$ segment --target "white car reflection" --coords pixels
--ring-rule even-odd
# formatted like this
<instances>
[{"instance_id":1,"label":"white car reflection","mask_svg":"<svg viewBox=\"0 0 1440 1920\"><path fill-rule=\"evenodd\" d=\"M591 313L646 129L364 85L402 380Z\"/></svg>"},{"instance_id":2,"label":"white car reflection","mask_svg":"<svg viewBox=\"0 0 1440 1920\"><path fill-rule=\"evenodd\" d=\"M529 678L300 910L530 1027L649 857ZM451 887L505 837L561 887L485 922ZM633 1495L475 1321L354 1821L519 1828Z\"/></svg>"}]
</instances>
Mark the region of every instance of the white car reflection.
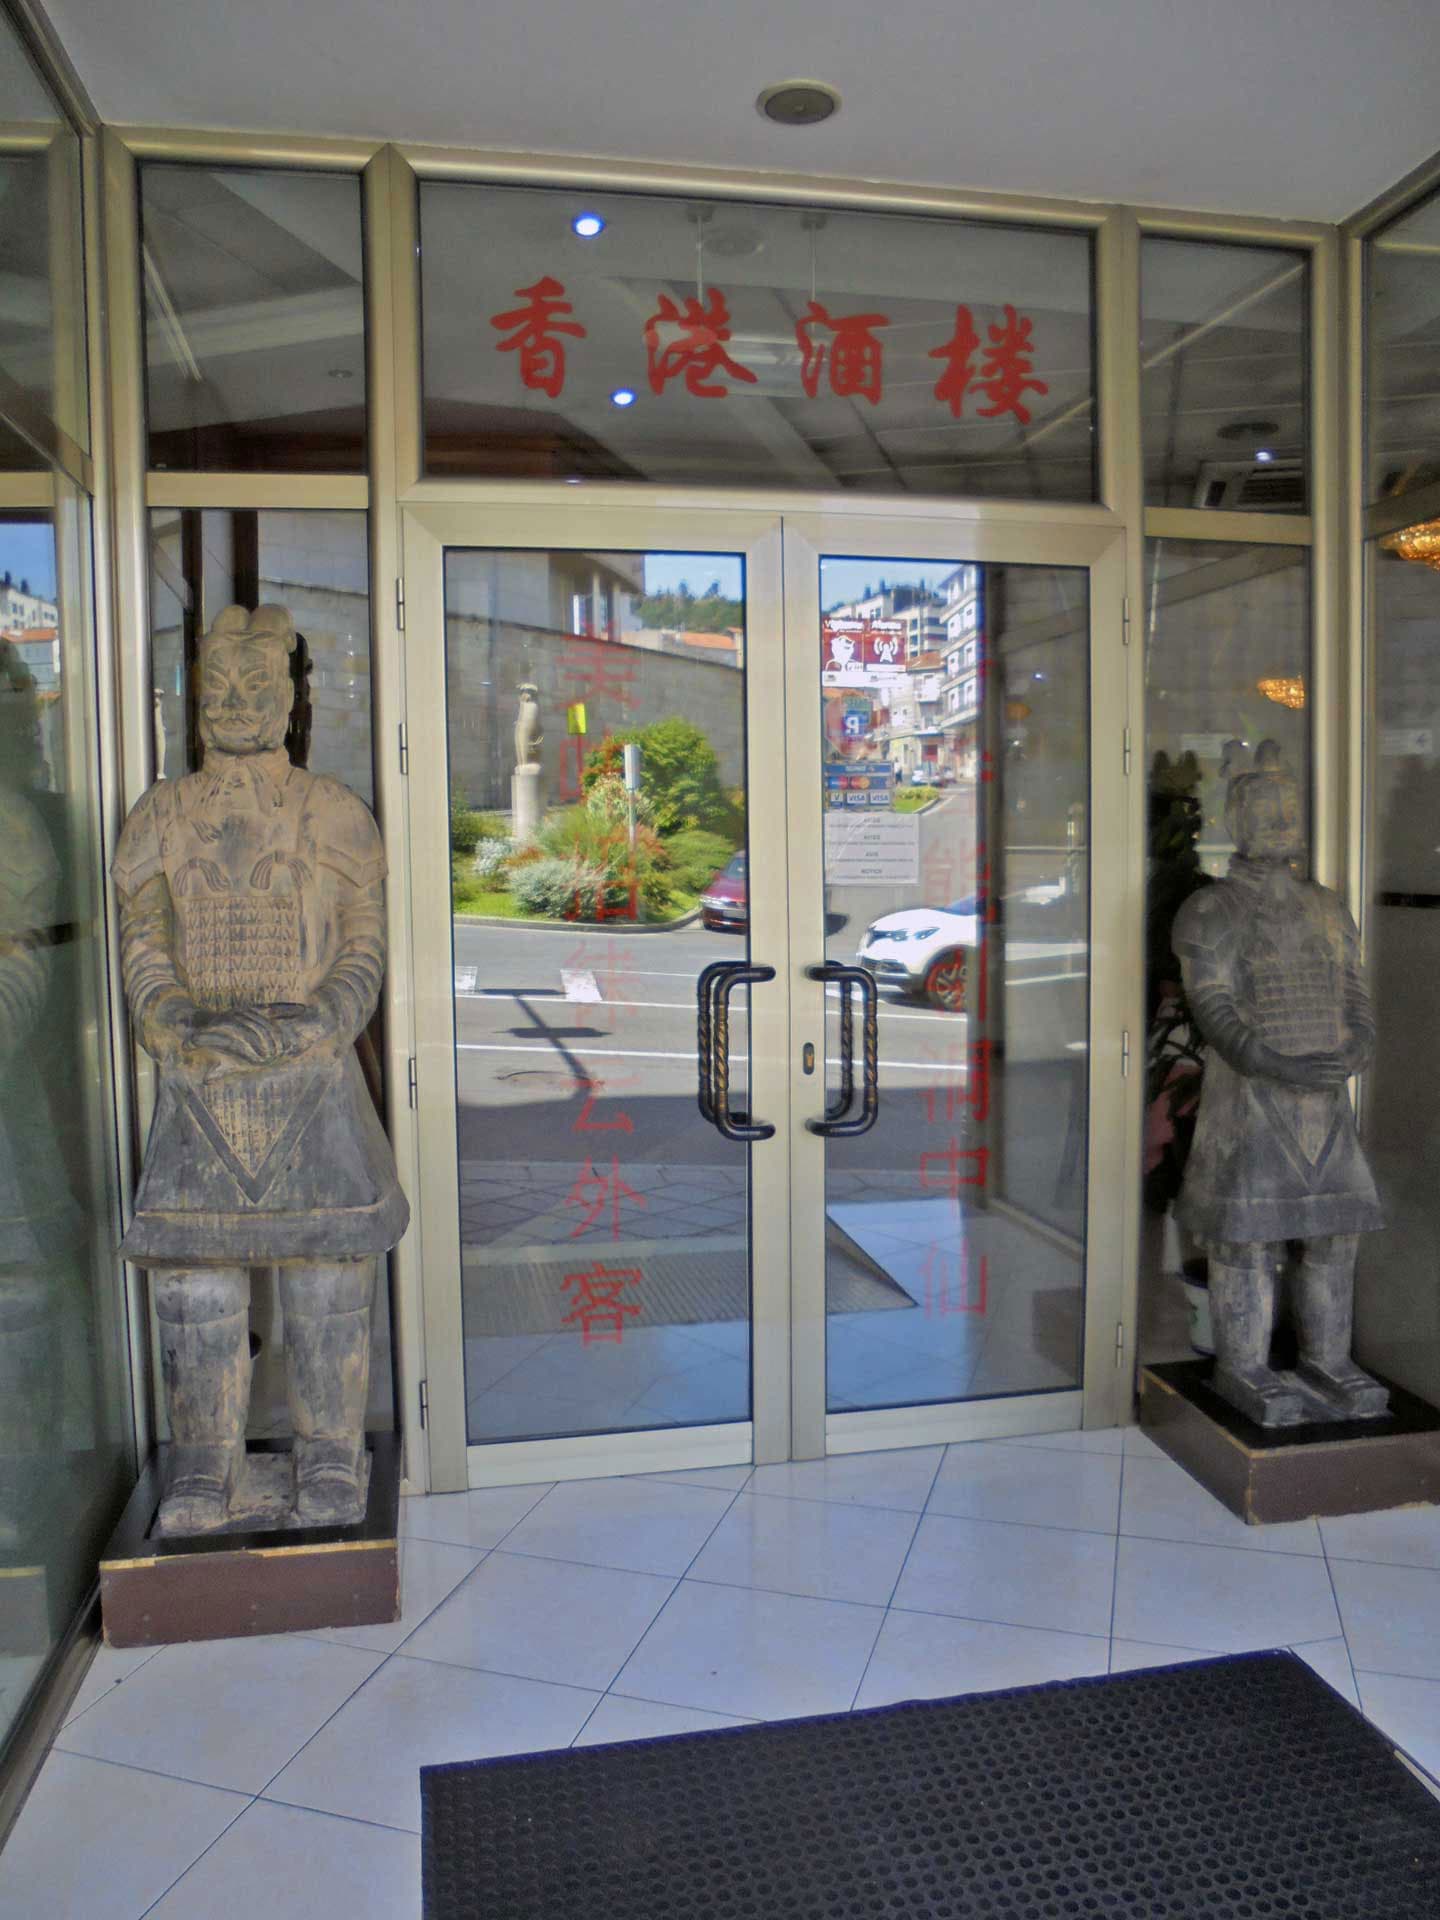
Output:
<instances>
[{"instance_id":1,"label":"white car reflection","mask_svg":"<svg viewBox=\"0 0 1440 1920\"><path fill-rule=\"evenodd\" d=\"M970 968L969 955L980 943L981 903L974 894L943 908L921 907L905 909L880 917L867 928L857 951L856 962L880 983L887 983L924 998L934 1006L953 1012L964 1012Z\"/></svg>"}]
</instances>

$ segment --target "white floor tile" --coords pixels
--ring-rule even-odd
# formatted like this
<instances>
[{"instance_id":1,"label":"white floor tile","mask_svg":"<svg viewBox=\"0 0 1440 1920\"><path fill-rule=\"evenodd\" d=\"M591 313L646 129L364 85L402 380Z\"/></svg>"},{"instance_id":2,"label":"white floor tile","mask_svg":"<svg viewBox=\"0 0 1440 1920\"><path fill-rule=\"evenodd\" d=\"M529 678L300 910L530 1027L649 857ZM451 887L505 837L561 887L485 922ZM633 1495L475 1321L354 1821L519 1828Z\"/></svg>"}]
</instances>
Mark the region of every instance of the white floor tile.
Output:
<instances>
[{"instance_id":1,"label":"white floor tile","mask_svg":"<svg viewBox=\"0 0 1440 1920\"><path fill-rule=\"evenodd\" d=\"M1169 1460L1170 1456L1159 1447L1150 1435L1138 1425L1133 1425L1123 1429L1123 1451L1127 1458L1133 1456L1156 1458Z\"/></svg>"},{"instance_id":2,"label":"white floor tile","mask_svg":"<svg viewBox=\"0 0 1440 1920\"><path fill-rule=\"evenodd\" d=\"M506 1551L655 1574L682 1575L725 1512L732 1496L720 1489L674 1485L638 1478L615 1478L563 1483L554 1488L506 1538Z\"/></svg>"},{"instance_id":3,"label":"white floor tile","mask_svg":"<svg viewBox=\"0 0 1440 1920\"><path fill-rule=\"evenodd\" d=\"M855 1705L860 1709L902 1700L945 1697L1106 1672L1110 1647L1106 1638L909 1613L896 1609L888 1613Z\"/></svg>"},{"instance_id":4,"label":"white floor tile","mask_svg":"<svg viewBox=\"0 0 1440 1920\"><path fill-rule=\"evenodd\" d=\"M1111 1644L1111 1673L1117 1673L1154 1667L1160 1667L1216 1657L1215 1651L1121 1639L1114 1639Z\"/></svg>"},{"instance_id":5,"label":"white floor tile","mask_svg":"<svg viewBox=\"0 0 1440 1920\"><path fill-rule=\"evenodd\" d=\"M1008 1624L1097 1635L1109 1634L1115 1552L1114 1537L1086 1532L1006 1524L927 1514L921 1524L893 1600L896 1607Z\"/></svg>"},{"instance_id":6,"label":"white floor tile","mask_svg":"<svg viewBox=\"0 0 1440 1920\"><path fill-rule=\"evenodd\" d=\"M593 1692L440 1665L399 1655L393 1656L269 1786L264 1798L418 1833L420 1822L419 1768L426 1765L568 1746L597 1702Z\"/></svg>"},{"instance_id":7,"label":"white floor tile","mask_svg":"<svg viewBox=\"0 0 1440 1920\"><path fill-rule=\"evenodd\" d=\"M402 1611L400 1620L390 1624L317 1630L310 1636L332 1644L344 1644L382 1653L393 1652L425 1621L448 1595L478 1566L485 1555L468 1549L415 1537L401 1538L401 1583Z\"/></svg>"},{"instance_id":8,"label":"white floor tile","mask_svg":"<svg viewBox=\"0 0 1440 1920\"><path fill-rule=\"evenodd\" d=\"M408 1497L401 1502L400 1533L482 1550L498 1545L551 1489L553 1482L458 1493Z\"/></svg>"},{"instance_id":9,"label":"white floor tile","mask_svg":"<svg viewBox=\"0 0 1440 1920\"><path fill-rule=\"evenodd\" d=\"M1440 1569L1440 1506L1428 1505L1394 1509L1380 1512L1322 1519L1320 1529L1327 1554L1333 1559L1347 1559Z\"/></svg>"},{"instance_id":10,"label":"white floor tile","mask_svg":"<svg viewBox=\"0 0 1440 1920\"><path fill-rule=\"evenodd\" d=\"M941 1446L863 1454L839 1455L820 1460L756 1467L747 1491L753 1494L840 1501L912 1512L922 1511L943 1455Z\"/></svg>"},{"instance_id":11,"label":"white floor tile","mask_svg":"<svg viewBox=\"0 0 1440 1920\"><path fill-rule=\"evenodd\" d=\"M1113 1630L1118 1638L1242 1651L1289 1645L1334 1637L1340 1629L1324 1559L1149 1539L1120 1539Z\"/></svg>"},{"instance_id":12,"label":"white floor tile","mask_svg":"<svg viewBox=\"0 0 1440 1920\"><path fill-rule=\"evenodd\" d=\"M673 1578L522 1556L497 1549L404 1644L406 1655L604 1692L674 1588Z\"/></svg>"},{"instance_id":13,"label":"white floor tile","mask_svg":"<svg viewBox=\"0 0 1440 1920\"><path fill-rule=\"evenodd\" d=\"M159 1652L160 1648L118 1649L100 1645L66 1716L66 1725L76 1719L136 1672Z\"/></svg>"},{"instance_id":14,"label":"white floor tile","mask_svg":"<svg viewBox=\"0 0 1440 1920\"><path fill-rule=\"evenodd\" d=\"M1356 1674L1363 1711L1376 1725L1432 1775L1440 1779L1440 1680L1418 1680L1361 1671Z\"/></svg>"},{"instance_id":15,"label":"white floor tile","mask_svg":"<svg viewBox=\"0 0 1440 1920\"><path fill-rule=\"evenodd\" d=\"M1075 1429L1065 1431L1012 1437L1006 1443L1028 1446L1044 1450L1074 1450L1083 1452L1120 1455L1124 1452L1125 1429L1117 1427L1085 1430Z\"/></svg>"},{"instance_id":16,"label":"white floor tile","mask_svg":"<svg viewBox=\"0 0 1440 1920\"><path fill-rule=\"evenodd\" d=\"M998 1441L950 1446L927 1505L927 1513L1057 1527L1114 1534L1120 1497L1121 1461L1116 1455L1017 1447Z\"/></svg>"},{"instance_id":17,"label":"white floor tile","mask_svg":"<svg viewBox=\"0 0 1440 1920\"><path fill-rule=\"evenodd\" d=\"M1232 1513L1177 1463L1166 1458L1134 1455L1125 1460L1120 1532L1126 1535L1318 1556L1323 1553L1320 1532L1315 1519L1252 1527Z\"/></svg>"},{"instance_id":18,"label":"white floor tile","mask_svg":"<svg viewBox=\"0 0 1440 1920\"><path fill-rule=\"evenodd\" d=\"M1291 1650L1302 1659L1324 1680L1353 1706L1360 1705L1347 1646L1343 1637L1295 1647Z\"/></svg>"},{"instance_id":19,"label":"white floor tile","mask_svg":"<svg viewBox=\"0 0 1440 1920\"><path fill-rule=\"evenodd\" d=\"M136 1920L246 1808L246 1797L62 1752L51 1752L0 1858L0 1920Z\"/></svg>"},{"instance_id":20,"label":"white floor tile","mask_svg":"<svg viewBox=\"0 0 1440 1920\"><path fill-rule=\"evenodd\" d=\"M1440 1570L1334 1560L1330 1569L1354 1666L1358 1670L1440 1680Z\"/></svg>"},{"instance_id":21,"label":"white floor tile","mask_svg":"<svg viewBox=\"0 0 1440 1920\"><path fill-rule=\"evenodd\" d=\"M830 1501L812 1501L741 1494L690 1569L695 1579L871 1605L887 1605L915 1530L917 1515Z\"/></svg>"},{"instance_id":22,"label":"white floor tile","mask_svg":"<svg viewBox=\"0 0 1440 1920\"><path fill-rule=\"evenodd\" d=\"M681 1733L755 1724L751 1721L734 1716L669 1705L610 1694L601 1701L572 1745L579 1747L660 1737Z\"/></svg>"},{"instance_id":23,"label":"white floor tile","mask_svg":"<svg viewBox=\"0 0 1440 1920\"><path fill-rule=\"evenodd\" d=\"M883 1610L809 1598L684 1581L614 1683L618 1692L642 1698L765 1719L781 1718L848 1709L883 1617Z\"/></svg>"},{"instance_id":24,"label":"white floor tile","mask_svg":"<svg viewBox=\"0 0 1440 1920\"><path fill-rule=\"evenodd\" d=\"M56 1745L67 1751L123 1762L207 1785L255 1793L376 1669L381 1656L346 1646L332 1646L304 1636L269 1636L169 1646L59 1735Z\"/></svg>"},{"instance_id":25,"label":"white floor tile","mask_svg":"<svg viewBox=\"0 0 1440 1920\"><path fill-rule=\"evenodd\" d=\"M270 1920L328 1920L328 1916L344 1916L344 1920L421 1920L420 1849L418 1836L286 1806L256 1802L159 1902L147 1920Z\"/></svg>"}]
</instances>

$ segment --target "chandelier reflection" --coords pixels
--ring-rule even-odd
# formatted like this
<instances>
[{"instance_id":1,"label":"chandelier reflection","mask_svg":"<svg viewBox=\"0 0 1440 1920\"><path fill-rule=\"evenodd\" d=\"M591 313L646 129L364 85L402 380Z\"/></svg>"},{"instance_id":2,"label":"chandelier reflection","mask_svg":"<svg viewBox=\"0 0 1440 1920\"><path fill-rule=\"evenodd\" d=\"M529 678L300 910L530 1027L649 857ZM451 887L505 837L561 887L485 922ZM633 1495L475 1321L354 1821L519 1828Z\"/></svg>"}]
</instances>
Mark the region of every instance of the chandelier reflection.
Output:
<instances>
[{"instance_id":1,"label":"chandelier reflection","mask_svg":"<svg viewBox=\"0 0 1440 1920\"><path fill-rule=\"evenodd\" d=\"M1270 677L1262 678L1256 682L1257 691L1269 700L1293 710L1303 709L1305 702L1305 687L1303 678L1297 677Z\"/></svg>"},{"instance_id":2,"label":"chandelier reflection","mask_svg":"<svg viewBox=\"0 0 1440 1920\"><path fill-rule=\"evenodd\" d=\"M1413 525L1383 537L1380 542L1381 547L1407 561L1416 561L1440 571L1440 518Z\"/></svg>"}]
</instances>

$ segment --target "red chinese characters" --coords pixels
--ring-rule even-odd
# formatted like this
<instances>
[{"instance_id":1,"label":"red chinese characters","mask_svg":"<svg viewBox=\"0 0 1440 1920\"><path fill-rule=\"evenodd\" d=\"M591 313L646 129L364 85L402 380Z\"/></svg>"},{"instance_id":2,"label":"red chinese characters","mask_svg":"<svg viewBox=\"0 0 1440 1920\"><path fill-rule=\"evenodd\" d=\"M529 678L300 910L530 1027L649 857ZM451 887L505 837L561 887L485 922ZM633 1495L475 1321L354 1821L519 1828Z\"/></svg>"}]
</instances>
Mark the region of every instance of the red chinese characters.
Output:
<instances>
[{"instance_id":1,"label":"red chinese characters","mask_svg":"<svg viewBox=\"0 0 1440 1920\"><path fill-rule=\"evenodd\" d=\"M923 1190L942 1192L950 1198L959 1199L963 1188L970 1187L984 1188L987 1184L989 1149L985 1147L963 1148L952 1134L944 1150L921 1153L919 1162L920 1184Z\"/></svg>"},{"instance_id":2,"label":"red chinese characters","mask_svg":"<svg viewBox=\"0 0 1440 1920\"><path fill-rule=\"evenodd\" d=\"M934 389L935 397L947 403L954 418L962 417L965 398L972 388L991 402L976 409L978 416L989 418L1011 413L1021 425L1029 424L1033 415L1023 401L1027 392L1048 393L1048 384L1033 376L1033 321L1006 303L1002 323L987 328L988 342L984 347L980 369L976 373L973 358L981 346L969 306L957 305L955 327L948 342L930 351L930 357L947 363Z\"/></svg>"},{"instance_id":3,"label":"red chinese characters","mask_svg":"<svg viewBox=\"0 0 1440 1920\"><path fill-rule=\"evenodd\" d=\"M642 1209L648 1206L647 1200L628 1185L618 1170L618 1156L612 1155L611 1169L606 1173L595 1169L588 1153L583 1168L565 1199L564 1205L583 1209L581 1221L570 1230L570 1238L580 1237L609 1213L610 1237L615 1241L620 1239L620 1212L622 1200L627 1200Z\"/></svg>"},{"instance_id":4,"label":"red chinese characters","mask_svg":"<svg viewBox=\"0 0 1440 1920\"><path fill-rule=\"evenodd\" d=\"M963 1313L983 1316L987 1310L989 1275L988 1255L981 1255L977 1263L973 1261L968 1244L952 1250L932 1241L920 1269L925 1285L925 1313L929 1316Z\"/></svg>"},{"instance_id":5,"label":"red chinese characters","mask_svg":"<svg viewBox=\"0 0 1440 1920\"><path fill-rule=\"evenodd\" d=\"M626 1319L640 1314L640 1303L625 1297L625 1289L641 1285L642 1273L639 1268L608 1268L597 1261L592 1267L565 1274L562 1286L568 1295L573 1290L571 1310L563 1317L562 1325L579 1323L583 1345L594 1342L621 1343Z\"/></svg>"},{"instance_id":6,"label":"red chinese characters","mask_svg":"<svg viewBox=\"0 0 1440 1920\"><path fill-rule=\"evenodd\" d=\"M731 337L729 309L721 290L712 287L706 303L696 296L687 296L681 307L669 294L659 294L655 311L644 326L648 381L652 392L660 396L671 381L682 376L688 393L698 397L726 397L731 390L716 378L720 373L747 384L756 384L758 375L735 360L724 348Z\"/></svg>"},{"instance_id":7,"label":"red chinese characters","mask_svg":"<svg viewBox=\"0 0 1440 1920\"><path fill-rule=\"evenodd\" d=\"M882 346L875 329L890 325L888 316L877 312L834 317L813 297L794 330L802 355L801 386L809 398L818 396L822 372L828 371L830 391L838 397L858 396L877 406L883 393Z\"/></svg>"},{"instance_id":8,"label":"red chinese characters","mask_svg":"<svg viewBox=\"0 0 1440 1920\"><path fill-rule=\"evenodd\" d=\"M527 304L491 318L490 324L503 333L509 331L510 337L497 342L497 351L518 353L521 382L526 388L544 392L553 400L563 391L566 372L565 337L586 338L587 330L576 320L563 317L574 313L562 283L546 275L532 286L516 289L516 297Z\"/></svg>"}]
</instances>

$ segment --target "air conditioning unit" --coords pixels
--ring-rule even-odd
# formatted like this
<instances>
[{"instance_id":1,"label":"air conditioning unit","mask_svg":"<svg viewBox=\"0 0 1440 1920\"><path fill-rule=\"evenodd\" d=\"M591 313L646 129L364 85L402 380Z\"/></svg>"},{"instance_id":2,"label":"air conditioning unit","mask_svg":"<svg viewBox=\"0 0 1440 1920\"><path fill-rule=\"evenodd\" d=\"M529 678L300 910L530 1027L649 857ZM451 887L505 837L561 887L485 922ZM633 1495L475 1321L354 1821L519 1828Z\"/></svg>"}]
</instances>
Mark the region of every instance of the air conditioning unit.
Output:
<instances>
[{"instance_id":1,"label":"air conditioning unit","mask_svg":"<svg viewBox=\"0 0 1440 1920\"><path fill-rule=\"evenodd\" d=\"M1297 514L1307 511L1305 462L1297 458L1278 458L1268 462L1249 460L1213 461L1202 463L1197 480L1194 504L1198 508L1238 511L1262 511Z\"/></svg>"}]
</instances>

